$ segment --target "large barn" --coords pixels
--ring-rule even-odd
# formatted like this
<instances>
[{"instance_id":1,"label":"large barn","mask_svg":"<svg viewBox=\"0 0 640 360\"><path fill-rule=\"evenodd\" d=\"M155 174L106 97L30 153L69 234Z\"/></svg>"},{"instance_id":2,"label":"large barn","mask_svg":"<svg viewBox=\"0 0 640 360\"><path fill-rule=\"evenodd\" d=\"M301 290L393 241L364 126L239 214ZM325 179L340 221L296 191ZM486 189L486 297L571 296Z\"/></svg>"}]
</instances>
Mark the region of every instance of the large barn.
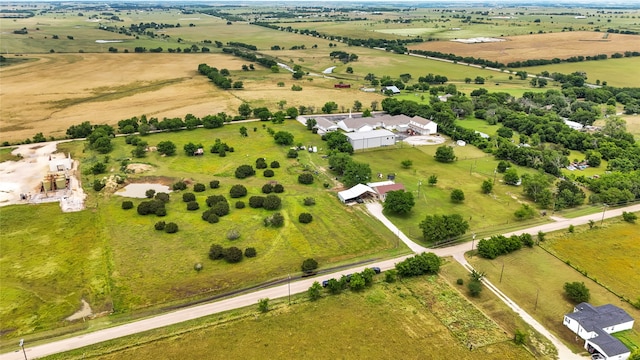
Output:
<instances>
[{"instance_id":1,"label":"large barn","mask_svg":"<svg viewBox=\"0 0 640 360\"><path fill-rule=\"evenodd\" d=\"M380 130L376 130L360 132L346 133L349 141L355 151L364 149L368 149L386 146L394 145L396 141L396 136L392 131L382 129Z\"/></svg>"}]
</instances>

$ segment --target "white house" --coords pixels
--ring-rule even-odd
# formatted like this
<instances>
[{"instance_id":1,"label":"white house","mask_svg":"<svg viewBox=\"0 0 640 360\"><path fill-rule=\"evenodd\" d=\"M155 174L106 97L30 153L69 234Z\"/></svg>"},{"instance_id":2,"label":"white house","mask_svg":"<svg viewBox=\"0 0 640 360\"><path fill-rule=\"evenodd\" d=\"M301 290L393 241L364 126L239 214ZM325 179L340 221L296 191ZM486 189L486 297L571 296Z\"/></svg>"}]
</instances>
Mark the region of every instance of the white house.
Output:
<instances>
[{"instance_id":1,"label":"white house","mask_svg":"<svg viewBox=\"0 0 640 360\"><path fill-rule=\"evenodd\" d=\"M605 359L626 360L630 355L630 350L621 342L610 334L620 331L632 329L635 320L622 309L610 304L595 307L588 303L583 302L579 304L574 308L574 312L564 316L563 325L566 326L578 336L585 340L584 348L591 353L600 353Z\"/></svg>"},{"instance_id":2,"label":"white house","mask_svg":"<svg viewBox=\"0 0 640 360\"><path fill-rule=\"evenodd\" d=\"M347 137L354 150L368 149L386 146L394 145L396 140L396 135L389 130L379 129L381 130L376 130L361 132L357 132L349 133L345 134Z\"/></svg>"},{"instance_id":3,"label":"white house","mask_svg":"<svg viewBox=\"0 0 640 360\"><path fill-rule=\"evenodd\" d=\"M366 185L362 184L358 184L349 189L339 192L338 195L339 198L342 203L346 203L367 196L375 197L376 193L373 189Z\"/></svg>"},{"instance_id":4,"label":"white house","mask_svg":"<svg viewBox=\"0 0 640 360\"><path fill-rule=\"evenodd\" d=\"M337 124L323 117L316 117L318 118L313 118L317 121L316 122L315 128L317 128L319 133L325 133L335 131L339 128Z\"/></svg>"},{"instance_id":5,"label":"white house","mask_svg":"<svg viewBox=\"0 0 640 360\"><path fill-rule=\"evenodd\" d=\"M346 132L357 132L370 131L379 126L381 124L372 117L364 118L353 118L351 117L346 119L340 120L337 124L339 128Z\"/></svg>"},{"instance_id":6,"label":"white house","mask_svg":"<svg viewBox=\"0 0 640 360\"><path fill-rule=\"evenodd\" d=\"M410 129L414 132L419 135L429 135L437 133L437 124L430 120L423 118L419 116L414 116L410 121L408 125Z\"/></svg>"}]
</instances>

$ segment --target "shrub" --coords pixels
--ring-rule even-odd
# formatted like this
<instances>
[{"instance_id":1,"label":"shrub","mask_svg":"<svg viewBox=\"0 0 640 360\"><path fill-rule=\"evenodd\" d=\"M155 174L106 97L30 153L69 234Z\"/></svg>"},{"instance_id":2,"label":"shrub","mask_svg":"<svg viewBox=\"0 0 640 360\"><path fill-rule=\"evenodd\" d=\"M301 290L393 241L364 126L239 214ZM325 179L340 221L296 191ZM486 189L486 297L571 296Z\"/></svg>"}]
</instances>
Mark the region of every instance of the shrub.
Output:
<instances>
[{"instance_id":1,"label":"shrub","mask_svg":"<svg viewBox=\"0 0 640 360\"><path fill-rule=\"evenodd\" d=\"M287 158L290 158L294 159L298 157L298 151L293 149L290 149L287 154Z\"/></svg>"},{"instance_id":2,"label":"shrub","mask_svg":"<svg viewBox=\"0 0 640 360\"><path fill-rule=\"evenodd\" d=\"M220 187L220 181L218 180L214 180L210 181L209 185L211 189L216 189Z\"/></svg>"},{"instance_id":3,"label":"shrub","mask_svg":"<svg viewBox=\"0 0 640 360\"><path fill-rule=\"evenodd\" d=\"M267 183L268 184L263 185L261 191L265 194L271 194L269 193L273 192L273 187L272 185Z\"/></svg>"},{"instance_id":4,"label":"shrub","mask_svg":"<svg viewBox=\"0 0 640 360\"><path fill-rule=\"evenodd\" d=\"M158 221L160 222L156 222L154 226L155 230L164 230L166 225L164 221Z\"/></svg>"},{"instance_id":5,"label":"shrub","mask_svg":"<svg viewBox=\"0 0 640 360\"><path fill-rule=\"evenodd\" d=\"M280 165L278 161L273 161L270 163L270 167L273 168L279 168L280 166Z\"/></svg>"},{"instance_id":6,"label":"shrub","mask_svg":"<svg viewBox=\"0 0 640 360\"><path fill-rule=\"evenodd\" d=\"M168 233L175 233L179 231L178 226L176 223L170 222L166 224L165 228L165 232Z\"/></svg>"},{"instance_id":7,"label":"shrub","mask_svg":"<svg viewBox=\"0 0 640 360\"><path fill-rule=\"evenodd\" d=\"M131 201L123 201L121 207L126 210L134 208L133 207L133 202Z\"/></svg>"},{"instance_id":8,"label":"shrub","mask_svg":"<svg viewBox=\"0 0 640 360\"><path fill-rule=\"evenodd\" d=\"M205 190L206 189L204 184L200 183L196 183L194 186L194 192L204 192Z\"/></svg>"},{"instance_id":9,"label":"shrub","mask_svg":"<svg viewBox=\"0 0 640 360\"><path fill-rule=\"evenodd\" d=\"M299 222L302 223L306 224L312 222L313 218L311 214L309 213L301 213L299 216Z\"/></svg>"},{"instance_id":10,"label":"shrub","mask_svg":"<svg viewBox=\"0 0 640 360\"><path fill-rule=\"evenodd\" d=\"M246 248L244 254L245 257L250 258L256 257L257 255L256 249L252 247L248 247L250 248Z\"/></svg>"},{"instance_id":11,"label":"shrub","mask_svg":"<svg viewBox=\"0 0 640 360\"><path fill-rule=\"evenodd\" d=\"M249 200L249 206L252 208L262 208L264 203L265 197L261 196L251 196Z\"/></svg>"},{"instance_id":12,"label":"shrub","mask_svg":"<svg viewBox=\"0 0 640 360\"><path fill-rule=\"evenodd\" d=\"M214 244L210 247L209 253L208 257L212 260L216 260L221 259L224 257L224 249L221 245L215 244Z\"/></svg>"},{"instance_id":13,"label":"shrub","mask_svg":"<svg viewBox=\"0 0 640 360\"><path fill-rule=\"evenodd\" d=\"M210 223L218 223L219 221L219 217L214 213L212 209L210 209L202 213L202 219Z\"/></svg>"},{"instance_id":14,"label":"shrub","mask_svg":"<svg viewBox=\"0 0 640 360\"><path fill-rule=\"evenodd\" d=\"M267 210L277 210L281 205L281 199L276 195L267 195L265 199L263 204L263 208Z\"/></svg>"},{"instance_id":15,"label":"shrub","mask_svg":"<svg viewBox=\"0 0 640 360\"><path fill-rule=\"evenodd\" d=\"M151 200L149 201L144 201L139 204L137 208L137 213L141 215L156 214L157 216L159 208L164 210L164 203L160 201L156 200ZM166 211L165 214L159 216L163 216L166 215Z\"/></svg>"},{"instance_id":16,"label":"shrub","mask_svg":"<svg viewBox=\"0 0 640 360\"><path fill-rule=\"evenodd\" d=\"M246 205L245 204L243 201L237 201L235 204L235 208L237 209L241 209L245 208Z\"/></svg>"},{"instance_id":17,"label":"shrub","mask_svg":"<svg viewBox=\"0 0 640 360\"><path fill-rule=\"evenodd\" d=\"M265 169L267 168L267 164L265 159L263 158L258 158L256 161L256 169Z\"/></svg>"},{"instance_id":18,"label":"shrub","mask_svg":"<svg viewBox=\"0 0 640 360\"><path fill-rule=\"evenodd\" d=\"M301 269L303 273L311 273L318 268L318 263L315 259L311 258L309 258L304 260L301 266Z\"/></svg>"},{"instance_id":19,"label":"shrub","mask_svg":"<svg viewBox=\"0 0 640 360\"><path fill-rule=\"evenodd\" d=\"M282 227L284 224L284 217L282 214L278 213L274 213L274 214L264 219L264 225L268 227L268 226L277 227Z\"/></svg>"},{"instance_id":20,"label":"shrub","mask_svg":"<svg viewBox=\"0 0 640 360\"><path fill-rule=\"evenodd\" d=\"M456 282L458 286L459 285L463 285L464 283L463 279L462 278L458 278Z\"/></svg>"},{"instance_id":21,"label":"shrub","mask_svg":"<svg viewBox=\"0 0 640 360\"><path fill-rule=\"evenodd\" d=\"M198 272L200 272L203 268L203 264L201 263L198 263L194 264L194 270Z\"/></svg>"},{"instance_id":22,"label":"shrub","mask_svg":"<svg viewBox=\"0 0 640 360\"><path fill-rule=\"evenodd\" d=\"M183 181L178 181L172 185L172 189L175 191L180 190L184 190L187 188L187 184Z\"/></svg>"},{"instance_id":23,"label":"shrub","mask_svg":"<svg viewBox=\"0 0 640 360\"><path fill-rule=\"evenodd\" d=\"M199 205L197 201L191 201L187 203L187 210L190 211L194 211L199 209Z\"/></svg>"},{"instance_id":24,"label":"shrub","mask_svg":"<svg viewBox=\"0 0 640 360\"><path fill-rule=\"evenodd\" d=\"M264 169L263 176L266 177L273 177L275 174L273 170L269 169L265 170Z\"/></svg>"},{"instance_id":25,"label":"shrub","mask_svg":"<svg viewBox=\"0 0 640 360\"><path fill-rule=\"evenodd\" d=\"M522 204L522 205L519 209L514 212L514 216L515 216L517 220L521 220L533 218L535 215L535 209L529 205L527 204Z\"/></svg>"},{"instance_id":26,"label":"shrub","mask_svg":"<svg viewBox=\"0 0 640 360\"><path fill-rule=\"evenodd\" d=\"M310 173L303 173L298 176L298 182L302 184L312 184L314 179L312 174Z\"/></svg>"},{"instance_id":27,"label":"shrub","mask_svg":"<svg viewBox=\"0 0 640 360\"><path fill-rule=\"evenodd\" d=\"M230 191L230 197L233 198L238 198L243 197L247 195L247 189L245 186L239 184L233 185Z\"/></svg>"},{"instance_id":28,"label":"shrub","mask_svg":"<svg viewBox=\"0 0 640 360\"><path fill-rule=\"evenodd\" d=\"M225 202L219 202L214 205L211 209L213 213L220 217L227 215L230 211L230 208L228 202L224 201Z\"/></svg>"},{"instance_id":29,"label":"shrub","mask_svg":"<svg viewBox=\"0 0 640 360\"><path fill-rule=\"evenodd\" d=\"M239 179L243 179L247 177L255 175L255 170L249 165L241 165L236 169L235 173L235 177Z\"/></svg>"},{"instance_id":30,"label":"shrub","mask_svg":"<svg viewBox=\"0 0 640 360\"><path fill-rule=\"evenodd\" d=\"M276 184L275 186L274 184L273 191L276 193L283 193L284 191L284 186L280 184Z\"/></svg>"},{"instance_id":31,"label":"shrub","mask_svg":"<svg viewBox=\"0 0 640 360\"><path fill-rule=\"evenodd\" d=\"M392 283L396 281L397 275L397 271L392 269L385 271L385 279L384 281L388 283Z\"/></svg>"},{"instance_id":32,"label":"shrub","mask_svg":"<svg viewBox=\"0 0 640 360\"><path fill-rule=\"evenodd\" d=\"M155 198L155 199L164 203L168 203L170 199L169 193L161 192L160 193L156 193Z\"/></svg>"},{"instance_id":33,"label":"shrub","mask_svg":"<svg viewBox=\"0 0 640 360\"><path fill-rule=\"evenodd\" d=\"M624 221L631 223L635 223L635 222L637 219L637 215L633 213L629 212L623 212L622 215Z\"/></svg>"},{"instance_id":34,"label":"shrub","mask_svg":"<svg viewBox=\"0 0 640 360\"><path fill-rule=\"evenodd\" d=\"M241 261L243 257L243 253L242 252L239 248L235 247L231 247L224 249L224 259L229 263L237 263Z\"/></svg>"},{"instance_id":35,"label":"shrub","mask_svg":"<svg viewBox=\"0 0 640 360\"><path fill-rule=\"evenodd\" d=\"M570 233L574 233L575 232L575 228L574 225L570 225L568 229L569 234Z\"/></svg>"},{"instance_id":36,"label":"shrub","mask_svg":"<svg viewBox=\"0 0 640 360\"><path fill-rule=\"evenodd\" d=\"M219 202L227 202L226 198L224 196L220 195L214 195L207 197L206 202L209 207L212 207Z\"/></svg>"},{"instance_id":37,"label":"shrub","mask_svg":"<svg viewBox=\"0 0 640 360\"><path fill-rule=\"evenodd\" d=\"M155 212L154 212L156 216L157 216L161 217L166 216L166 208L164 207L161 207L157 208Z\"/></svg>"},{"instance_id":38,"label":"shrub","mask_svg":"<svg viewBox=\"0 0 640 360\"><path fill-rule=\"evenodd\" d=\"M240 238L240 234L239 230L235 229L232 229L228 231L226 236L228 240L235 240L239 238Z\"/></svg>"},{"instance_id":39,"label":"shrub","mask_svg":"<svg viewBox=\"0 0 640 360\"><path fill-rule=\"evenodd\" d=\"M590 300L590 292L583 282L574 282L570 283L565 283L564 288L566 295L569 299L576 303L587 302Z\"/></svg>"},{"instance_id":40,"label":"shrub","mask_svg":"<svg viewBox=\"0 0 640 360\"><path fill-rule=\"evenodd\" d=\"M423 253L406 259L395 265L399 275L404 277L417 276L425 274L438 274L441 263L441 259L433 253Z\"/></svg>"},{"instance_id":41,"label":"shrub","mask_svg":"<svg viewBox=\"0 0 640 360\"><path fill-rule=\"evenodd\" d=\"M191 193L184 193L182 197L183 198L183 202L188 202L195 201L196 199L195 194Z\"/></svg>"},{"instance_id":42,"label":"shrub","mask_svg":"<svg viewBox=\"0 0 640 360\"><path fill-rule=\"evenodd\" d=\"M450 197L452 202L457 203L461 203L465 200L465 196L463 191L460 189L455 189L451 191Z\"/></svg>"},{"instance_id":43,"label":"shrub","mask_svg":"<svg viewBox=\"0 0 640 360\"><path fill-rule=\"evenodd\" d=\"M145 191L145 196L150 199L154 197L156 191L153 189L149 189Z\"/></svg>"},{"instance_id":44,"label":"shrub","mask_svg":"<svg viewBox=\"0 0 640 360\"><path fill-rule=\"evenodd\" d=\"M481 282L476 280L471 280L467 285L470 295L474 297L478 297L480 294L482 290L482 286Z\"/></svg>"},{"instance_id":45,"label":"shrub","mask_svg":"<svg viewBox=\"0 0 640 360\"><path fill-rule=\"evenodd\" d=\"M315 199L312 197L308 197L304 199L304 205L307 206L315 205Z\"/></svg>"}]
</instances>

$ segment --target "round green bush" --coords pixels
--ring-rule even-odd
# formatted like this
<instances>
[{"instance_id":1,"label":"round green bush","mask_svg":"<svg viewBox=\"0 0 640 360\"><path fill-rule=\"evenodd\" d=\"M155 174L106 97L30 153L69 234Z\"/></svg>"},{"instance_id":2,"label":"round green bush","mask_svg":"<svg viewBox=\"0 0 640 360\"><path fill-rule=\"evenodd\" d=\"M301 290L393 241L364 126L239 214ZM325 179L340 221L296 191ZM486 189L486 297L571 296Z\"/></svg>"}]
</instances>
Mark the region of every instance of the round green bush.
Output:
<instances>
[{"instance_id":1,"label":"round green bush","mask_svg":"<svg viewBox=\"0 0 640 360\"><path fill-rule=\"evenodd\" d=\"M310 173L303 173L298 176L298 182L302 184L312 184L314 179L312 174Z\"/></svg>"},{"instance_id":2,"label":"round green bush","mask_svg":"<svg viewBox=\"0 0 640 360\"><path fill-rule=\"evenodd\" d=\"M166 233L175 233L179 231L177 223L170 222L165 225L165 229L164 229Z\"/></svg>"},{"instance_id":3,"label":"round green bush","mask_svg":"<svg viewBox=\"0 0 640 360\"><path fill-rule=\"evenodd\" d=\"M256 249L252 247L248 247L250 248L246 248L244 253L245 257L250 258L256 257L257 255Z\"/></svg>"},{"instance_id":4,"label":"round green bush","mask_svg":"<svg viewBox=\"0 0 640 360\"><path fill-rule=\"evenodd\" d=\"M205 190L206 189L204 184L200 183L196 183L194 186L194 192L204 192Z\"/></svg>"},{"instance_id":5,"label":"round green bush","mask_svg":"<svg viewBox=\"0 0 640 360\"><path fill-rule=\"evenodd\" d=\"M458 277L457 282L456 280L457 285L463 285L464 283L463 279L459 278Z\"/></svg>"},{"instance_id":6,"label":"round green bush","mask_svg":"<svg viewBox=\"0 0 640 360\"><path fill-rule=\"evenodd\" d=\"M187 202L195 201L196 199L195 194L188 192L189 193L184 193L182 197L183 198L183 202Z\"/></svg>"},{"instance_id":7,"label":"round green bush","mask_svg":"<svg viewBox=\"0 0 640 360\"><path fill-rule=\"evenodd\" d=\"M128 210L126 209L132 209L133 207L133 202L131 201L123 201L122 204L122 209Z\"/></svg>"},{"instance_id":8,"label":"round green bush","mask_svg":"<svg viewBox=\"0 0 640 360\"><path fill-rule=\"evenodd\" d=\"M273 177L275 174L273 170L269 169L265 170L264 169L263 176L266 177Z\"/></svg>"},{"instance_id":9,"label":"round green bush","mask_svg":"<svg viewBox=\"0 0 640 360\"><path fill-rule=\"evenodd\" d=\"M234 184L230 190L230 197L233 198L239 198L247 195L247 189L244 185L238 184L235 185Z\"/></svg>"},{"instance_id":10,"label":"round green bush","mask_svg":"<svg viewBox=\"0 0 640 360\"><path fill-rule=\"evenodd\" d=\"M312 222L313 218L311 214L309 213L301 213L299 216L299 222L305 224Z\"/></svg>"},{"instance_id":11,"label":"round green bush","mask_svg":"<svg viewBox=\"0 0 640 360\"><path fill-rule=\"evenodd\" d=\"M194 211L199 209L199 205L197 201L191 201L187 203L187 210L190 211Z\"/></svg>"},{"instance_id":12,"label":"round green bush","mask_svg":"<svg viewBox=\"0 0 640 360\"><path fill-rule=\"evenodd\" d=\"M273 191L276 193L283 193L284 191L284 186L280 184L276 184L275 186L274 184Z\"/></svg>"},{"instance_id":13,"label":"round green bush","mask_svg":"<svg viewBox=\"0 0 640 360\"><path fill-rule=\"evenodd\" d=\"M235 208L237 209L241 209L245 208L246 205L245 204L243 201L237 201L235 204Z\"/></svg>"},{"instance_id":14,"label":"round green bush","mask_svg":"<svg viewBox=\"0 0 640 360\"><path fill-rule=\"evenodd\" d=\"M274 190L272 185L267 183L268 184L263 185L261 191L265 194L270 194Z\"/></svg>"},{"instance_id":15,"label":"round green bush","mask_svg":"<svg viewBox=\"0 0 640 360\"><path fill-rule=\"evenodd\" d=\"M209 257L211 260L215 260L222 259L224 256L224 249L221 245L215 244L213 244L210 248L209 253Z\"/></svg>"},{"instance_id":16,"label":"round green bush","mask_svg":"<svg viewBox=\"0 0 640 360\"><path fill-rule=\"evenodd\" d=\"M243 253L242 252L239 248L235 247L229 247L224 250L224 258L227 262L232 263L236 263L241 261L243 257Z\"/></svg>"},{"instance_id":17,"label":"round green bush","mask_svg":"<svg viewBox=\"0 0 640 360\"><path fill-rule=\"evenodd\" d=\"M209 184L211 189L215 189L220 187L220 181L216 180L213 180L212 182L211 180Z\"/></svg>"},{"instance_id":18,"label":"round green bush","mask_svg":"<svg viewBox=\"0 0 640 360\"><path fill-rule=\"evenodd\" d=\"M164 221L161 221L157 222L154 226L155 229L158 230L164 230L166 225Z\"/></svg>"},{"instance_id":19,"label":"round green bush","mask_svg":"<svg viewBox=\"0 0 640 360\"><path fill-rule=\"evenodd\" d=\"M274 161L270 163L270 167L273 168L279 168L280 166L279 162L278 161Z\"/></svg>"}]
</instances>

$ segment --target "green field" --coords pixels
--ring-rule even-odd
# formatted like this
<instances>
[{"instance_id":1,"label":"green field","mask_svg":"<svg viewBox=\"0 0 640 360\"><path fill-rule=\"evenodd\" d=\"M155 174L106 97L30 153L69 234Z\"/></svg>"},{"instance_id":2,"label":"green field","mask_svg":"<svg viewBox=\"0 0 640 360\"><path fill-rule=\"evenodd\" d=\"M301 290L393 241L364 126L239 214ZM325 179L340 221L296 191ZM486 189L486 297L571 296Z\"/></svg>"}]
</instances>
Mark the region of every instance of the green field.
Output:
<instances>
[{"instance_id":1,"label":"green field","mask_svg":"<svg viewBox=\"0 0 640 360\"><path fill-rule=\"evenodd\" d=\"M427 353L430 359L534 359L523 347L516 346L498 325L439 277L421 277L391 284L378 282L371 288L358 293L347 292L340 295L327 295L315 302L309 302L302 296L294 297L294 305L289 306L282 301L275 301L273 310L265 314L258 313L256 307L247 308L157 330L50 357L46 359L75 359L97 356L103 359L135 358L140 359L182 359L188 350L189 357L217 358L291 358L310 357L323 359L348 358L396 358L400 352L404 358L423 358ZM474 345L473 351L469 351L469 343Z\"/></svg>"},{"instance_id":2,"label":"green field","mask_svg":"<svg viewBox=\"0 0 640 360\"><path fill-rule=\"evenodd\" d=\"M524 248L508 255L492 260L483 259L476 256L468 259L474 268L481 272L485 272L488 279L516 303L535 318L545 327L554 333L568 346L575 352L584 351L581 342L576 342L574 333L562 325L563 315L572 311L575 304L568 301L564 295L563 284L567 282L584 282L590 291L592 304L597 305L611 303L621 307L633 316L639 312L630 305L622 301L617 297L605 289L538 247L532 249ZM640 347L640 325L636 323L633 330L627 334L636 347Z\"/></svg>"},{"instance_id":3,"label":"green field","mask_svg":"<svg viewBox=\"0 0 640 360\"><path fill-rule=\"evenodd\" d=\"M181 179L207 184L214 179L220 180L221 188L197 193L200 211L187 211L180 192L173 194L164 218L137 215L135 210L121 210L123 198L104 191L97 194L89 187L97 177L85 173L94 163L105 158L90 151L84 152L82 142L64 144L61 149L82 161L83 181L89 194L86 211L62 215L57 205L37 206L38 211L46 212L38 222L25 229L23 221L32 217L33 207L13 206L0 208L3 230L0 236L1 269L3 288L0 318L5 329L13 329L12 336L63 326L62 320L80 307L80 299L85 298L96 311L111 309L117 313L156 309L169 304L222 293L299 273L302 260L313 256L323 267L391 256L407 252L403 244L400 248L394 235L361 208L343 206L333 192L324 189L323 182L334 183L318 171L314 185L305 186L297 183L297 174L327 162L318 155L301 152L299 160L286 159L287 147L277 146L259 123L255 123L257 129L246 138L239 136L239 125L228 125L221 129L185 131L145 137L151 146L163 140L172 140L180 151L178 155L166 158L153 153L136 162L152 165L153 170L139 175L129 175L128 182L172 183ZM242 200L248 203L248 197L261 194L261 187L269 181L276 181L284 185L281 210L287 225L281 229L265 228L262 220L272 213L263 209L235 209L236 199L229 199L231 213L214 225L200 219L208 195L220 194L229 198L229 190L233 184L244 184L250 194ZM220 261L212 262L206 257L212 243L242 248L255 247L259 256L234 265ZM254 178L239 180L233 177L234 169L241 164L255 164L256 154L265 157L269 163L275 160L281 164L273 178L263 178L261 169ZM189 141L202 142L207 151L216 138L221 138L236 150L223 158L208 153L202 157L186 157L181 148ZM321 139L296 122L289 125L273 126L277 131L284 127L295 134L296 141L322 147ZM120 159L130 157L131 145L124 145L124 138L117 138L115 150L109 154L109 172L119 173ZM159 220L178 223L180 231L173 235L154 230L154 224ZM297 218L302 211L311 213L315 220L309 225L299 224ZM240 240L226 240L226 232L233 229L241 231ZM317 205L305 207L302 200L314 196ZM196 262L204 263L204 269L198 273L192 269ZM44 257L47 267L37 267ZM29 251L34 246L42 255ZM27 290L22 287L24 283L31 284ZM52 242L58 247L45 247ZM71 273L78 267L85 270ZM142 201L134 198L135 206Z\"/></svg>"},{"instance_id":4,"label":"green field","mask_svg":"<svg viewBox=\"0 0 640 360\"><path fill-rule=\"evenodd\" d=\"M542 246L563 260L569 262L572 266L585 272L591 277L621 296L634 301L640 301L640 264L637 260L640 256L640 245L638 241L639 225L625 222L620 219L609 220L602 225L598 224L591 230L588 226L578 227L575 233L557 232L548 235L548 239Z\"/></svg>"},{"instance_id":5,"label":"green field","mask_svg":"<svg viewBox=\"0 0 640 360\"><path fill-rule=\"evenodd\" d=\"M491 156L472 146L456 147L454 151L459 160L449 164L438 163L433 157L438 146L429 146L411 147L405 144L396 149L375 150L354 154L355 161L369 162L374 175L378 173L386 174L396 173L395 181L404 185L406 189L414 194L417 203L409 215L403 216L388 214L388 216L404 233L415 241L422 242L422 233L418 225L427 215L435 213L440 214L449 214L458 213L470 223L470 229L466 234L470 237L473 232L483 234L487 231L499 232L500 228L521 227L547 221L547 219L538 217L524 222L516 222L512 214L520 207L521 202L528 203L522 194L520 188L503 184L501 174L493 174L498 162ZM495 177L496 181L492 194L486 195L481 192L481 182ZM450 199L451 189L462 189L466 200L461 204L452 203ZM435 175L439 178L436 186L429 186L427 181L430 175ZM411 169L403 169L401 162L407 159L413 160ZM531 169L517 167L519 174L534 173Z\"/></svg>"},{"instance_id":6,"label":"green field","mask_svg":"<svg viewBox=\"0 0 640 360\"><path fill-rule=\"evenodd\" d=\"M586 72L588 77L587 81L595 84L597 79L601 82L606 81L608 86L625 87L633 87L637 86L637 80L632 76L627 75L635 73L640 66L640 58L634 57L632 58L610 59L603 61L588 61L577 63L567 63L533 67L518 69L526 71L531 74L538 74L543 71L564 73L566 74L578 71Z\"/></svg>"}]
</instances>

